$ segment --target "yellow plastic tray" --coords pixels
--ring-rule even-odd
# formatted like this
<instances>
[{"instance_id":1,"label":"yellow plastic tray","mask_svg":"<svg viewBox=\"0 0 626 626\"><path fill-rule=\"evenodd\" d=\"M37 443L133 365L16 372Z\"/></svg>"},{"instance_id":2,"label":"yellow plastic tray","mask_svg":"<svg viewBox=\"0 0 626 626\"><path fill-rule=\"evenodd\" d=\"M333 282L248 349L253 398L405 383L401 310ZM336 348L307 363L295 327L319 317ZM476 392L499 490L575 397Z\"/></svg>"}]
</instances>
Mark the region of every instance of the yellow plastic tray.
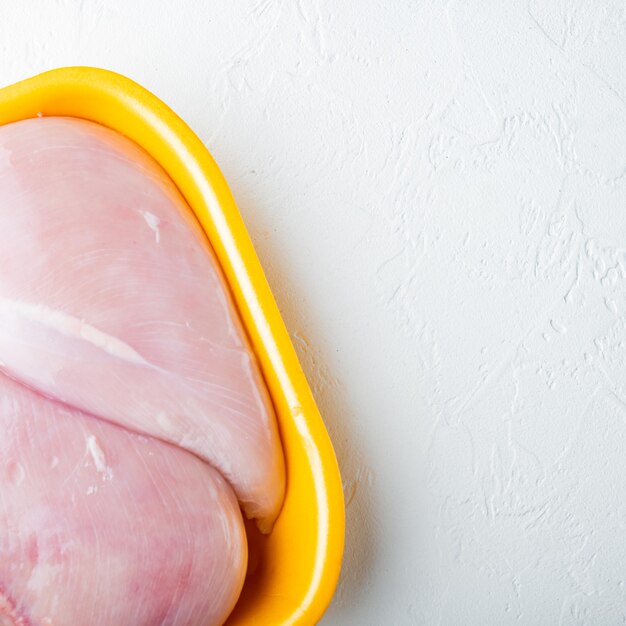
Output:
<instances>
[{"instance_id":1,"label":"yellow plastic tray","mask_svg":"<svg viewBox=\"0 0 626 626\"><path fill-rule=\"evenodd\" d=\"M227 626L277 626L315 624L328 606L337 583L342 557L344 534L344 506L340 475L332 446L272 294L226 181L206 148L188 126L169 108L151 93L125 77L102 69L76 67L52 70L0 90L0 125L37 116L68 116L92 120L129 137L156 159L176 184L202 225L218 257L259 360L277 412L287 469L287 491L283 509L271 534L259 544L259 564L254 574L247 579L240 599Z\"/></svg>"}]
</instances>

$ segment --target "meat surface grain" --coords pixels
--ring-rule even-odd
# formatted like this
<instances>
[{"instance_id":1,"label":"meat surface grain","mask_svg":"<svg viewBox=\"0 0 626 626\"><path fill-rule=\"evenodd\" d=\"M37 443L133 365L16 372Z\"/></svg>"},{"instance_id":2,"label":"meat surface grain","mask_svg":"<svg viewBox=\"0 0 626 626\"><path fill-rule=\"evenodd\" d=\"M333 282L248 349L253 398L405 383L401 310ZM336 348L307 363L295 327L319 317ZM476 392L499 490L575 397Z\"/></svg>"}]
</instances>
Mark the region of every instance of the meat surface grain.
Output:
<instances>
[{"instance_id":1,"label":"meat surface grain","mask_svg":"<svg viewBox=\"0 0 626 626\"><path fill-rule=\"evenodd\" d=\"M239 595L246 567L246 545L240 508L268 532L281 508L285 485L284 464L271 402L215 258L205 236L176 188L155 162L127 139L94 123L68 118L41 118L0 126L0 525L0 626L77 626L205 626L222 623Z\"/></svg>"},{"instance_id":2,"label":"meat surface grain","mask_svg":"<svg viewBox=\"0 0 626 626\"><path fill-rule=\"evenodd\" d=\"M171 445L133 433L48 400L5 377L0 378L0 494L0 626L141 626L221 624L230 612L242 588L248 550L236 496L218 472L193 455Z\"/></svg>"}]
</instances>

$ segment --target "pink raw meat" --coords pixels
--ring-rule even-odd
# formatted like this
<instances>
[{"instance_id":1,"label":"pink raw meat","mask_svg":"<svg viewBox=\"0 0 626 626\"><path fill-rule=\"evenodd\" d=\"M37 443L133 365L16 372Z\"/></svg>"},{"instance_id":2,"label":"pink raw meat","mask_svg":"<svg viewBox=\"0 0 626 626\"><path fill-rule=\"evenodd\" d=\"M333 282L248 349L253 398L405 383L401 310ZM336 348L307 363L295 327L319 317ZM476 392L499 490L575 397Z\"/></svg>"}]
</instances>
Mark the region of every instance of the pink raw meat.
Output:
<instances>
[{"instance_id":1,"label":"pink raw meat","mask_svg":"<svg viewBox=\"0 0 626 626\"><path fill-rule=\"evenodd\" d=\"M169 444L146 438L50 401L3 376L0 383L0 626L203 626L222 623L238 598L245 571L247 549L242 520L233 491L218 473L195 456Z\"/></svg>"},{"instance_id":2,"label":"pink raw meat","mask_svg":"<svg viewBox=\"0 0 626 626\"><path fill-rule=\"evenodd\" d=\"M133 430L161 438L197 454L220 470L232 485L246 514L257 519L268 530L280 509L284 487L284 469L272 407L208 242L176 189L158 166L132 143L109 130L89 122L59 118L27 120L0 128L0 367L12 377L53 398Z\"/></svg>"},{"instance_id":3,"label":"pink raw meat","mask_svg":"<svg viewBox=\"0 0 626 626\"><path fill-rule=\"evenodd\" d=\"M0 626L209 626L223 623L240 592L247 561L247 548L240 509L268 532L280 510L285 488L284 464L272 404L210 246L180 194L158 165L127 139L94 123L66 118L42 118L0 126Z\"/></svg>"}]
</instances>

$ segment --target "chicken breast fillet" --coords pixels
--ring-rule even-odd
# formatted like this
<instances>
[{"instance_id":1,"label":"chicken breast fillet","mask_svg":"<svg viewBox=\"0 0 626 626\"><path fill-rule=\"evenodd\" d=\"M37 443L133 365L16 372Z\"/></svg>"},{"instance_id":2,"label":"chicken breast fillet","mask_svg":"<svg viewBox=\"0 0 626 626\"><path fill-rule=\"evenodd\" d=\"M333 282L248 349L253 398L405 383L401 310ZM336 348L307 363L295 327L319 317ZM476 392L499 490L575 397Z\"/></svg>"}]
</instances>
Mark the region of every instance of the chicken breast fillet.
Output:
<instances>
[{"instance_id":1,"label":"chicken breast fillet","mask_svg":"<svg viewBox=\"0 0 626 626\"><path fill-rule=\"evenodd\" d=\"M129 140L95 123L69 118L41 118L0 126L0 626L208 626L224 622L240 593L246 569L247 549L241 510L264 531L269 531L280 509L285 489L284 463L271 401L212 249L179 192L156 163Z\"/></svg>"}]
</instances>

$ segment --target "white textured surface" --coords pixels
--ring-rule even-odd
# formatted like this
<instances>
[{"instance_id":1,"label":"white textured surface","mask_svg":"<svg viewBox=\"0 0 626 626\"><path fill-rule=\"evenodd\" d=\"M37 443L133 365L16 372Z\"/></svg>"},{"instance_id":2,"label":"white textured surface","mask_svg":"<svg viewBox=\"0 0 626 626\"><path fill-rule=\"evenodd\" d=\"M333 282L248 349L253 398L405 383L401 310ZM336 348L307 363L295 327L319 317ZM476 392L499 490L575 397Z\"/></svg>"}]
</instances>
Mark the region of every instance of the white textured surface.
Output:
<instances>
[{"instance_id":1,"label":"white textured surface","mask_svg":"<svg viewBox=\"0 0 626 626\"><path fill-rule=\"evenodd\" d=\"M623 2L600 0L409 2L255 1L31 1L4 3L0 23L0 81L3 85L56 65L87 64L109 67L137 79L174 107L196 130L215 155L232 186L335 441L344 474L349 524L343 582L323 624L614 625L626 622L626 38L626 9Z\"/></svg>"}]
</instances>

